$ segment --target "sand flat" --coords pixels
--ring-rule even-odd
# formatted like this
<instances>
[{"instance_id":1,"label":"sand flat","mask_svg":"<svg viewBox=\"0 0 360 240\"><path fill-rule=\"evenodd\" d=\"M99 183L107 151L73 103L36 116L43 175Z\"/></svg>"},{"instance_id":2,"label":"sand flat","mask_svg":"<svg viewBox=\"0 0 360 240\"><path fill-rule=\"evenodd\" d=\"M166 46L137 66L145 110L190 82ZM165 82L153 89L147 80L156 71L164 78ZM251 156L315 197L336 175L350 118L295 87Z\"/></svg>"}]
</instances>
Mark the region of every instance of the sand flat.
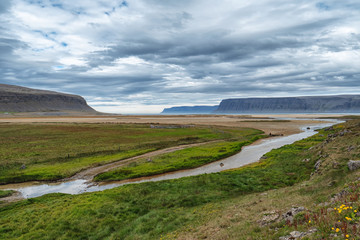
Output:
<instances>
[{"instance_id":1,"label":"sand flat","mask_svg":"<svg viewBox=\"0 0 360 240\"><path fill-rule=\"evenodd\" d=\"M162 124L176 124L199 125L212 125L217 126L240 127L256 128L262 130L268 134L280 134L289 135L301 132L300 127L309 126L322 122L315 118L324 117L336 117L342 115L304 114L289 114L267 115L263 114L261 115L116 115L94 116L13 116L15 117L8 116L4 117L0 115L0 123L84 123L111 123L115 124L126 123ZM291 120L276 120L286 118Z\"/></svg>"}]
</instances>

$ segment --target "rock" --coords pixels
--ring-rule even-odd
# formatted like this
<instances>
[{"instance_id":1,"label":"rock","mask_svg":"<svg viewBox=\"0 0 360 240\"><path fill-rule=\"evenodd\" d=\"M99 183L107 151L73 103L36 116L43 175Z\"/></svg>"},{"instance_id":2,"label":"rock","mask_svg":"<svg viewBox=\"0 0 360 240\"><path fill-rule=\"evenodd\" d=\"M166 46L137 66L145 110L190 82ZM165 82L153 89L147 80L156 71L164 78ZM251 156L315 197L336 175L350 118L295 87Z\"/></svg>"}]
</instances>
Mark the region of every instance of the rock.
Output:
<instances>
[{"instance_id":1,"label":"rock","mask_svg":"<svg viewBox=\"0 0 360 240\"><path fill-rule=\"evenodd\" d=\"M26 169L26 165L24 164L19 168L22 169Z\"/></svg>"},{"instance_id":2,"label":"rock","mask_svg":"<svg viewBox=\"0 0 360 240\"><path fill-rule=\"evenodd\" d=\"M291 236L282 236L284 237L279 237L279 240L290 240L291 238Z\"/></svg>"},{"instance_id":3,"label":"rock","mask_svg":"<svg viewBox=\"0 0 360 240\"><path fill-rule=\"evenodd\" d=\"M335 211L334 208L327 208L326 212L327 210L327 213L331 213L331 212Z\"/></svg>"},{"instance_id":4,"label":"rock","mask_svg":"<svg viewBox=\"0 0 360 240\"><path fill-rule=\"evenodd\" d=\"M335 161L332 163L333 167L334 168L338 168L339 164L339 163Z\"/></svg>"},{"instance_id":5,"label":"rock","mask_svg":"<svg viewBox=\"0 0 360 240\"><path fill-rule=\"evenodd\" d=\"M280 215L278 212L274 211L272 211L264 213L264 217L259 221L257 222L262 226L264 226L274 222L279 219Z\"/></svg>"},{"instance_id":6,"label":"rock","mask_svg":"<svg viewBox=\"0 0 360 240\"><path fill-rule=\"evenodd\" d=\"M323 161L319 160L315 163L314 168L316 172L319 170L319 169L322 162Z\"/></svg>"},{"instance_id":7,"label":"rock","mask_svg":"<svg viewBox=\"0 0 360 240\"><path fill-rule=\"evenodd\" d=\"M353 171L359 168L360 168L360 160L350 160L348 163L348 167L350 171Z\"/></svg>"},{"instance_id":8,"label":"rock","mask_svg":"<svg viewBox=\"0 0 360 240\"><path fill-rule=\"evenodd\" d=\"M310 231L304 232L294 231L290 233L290 235L280 237L279 240L285 240L300 239L304 237L312 234L318 231L316 228L313 228L309 230Z\"/></svg>"},{"instance_id":9,"label":"rock","mask_svg":"<svg viewBox=\"0 0 360 240\"><path fill-rule=\"evenodd\" d=\"M296 215L301 212L307 210L303 207L293 207L293 208L282 215L282 219L286 221L287 222L293 223L293 222L295 215Z\"/></svg>"},{"instance_id":10,"label":"rock","mask_svg":"<svg viewBox=\"0 0 360 240\"><path fill-rule=\"evenodd\" d=\"M309 235L314 233L318 231L316 228L313 228L309 230L306 235Z\"/></svg>"},{"instance_id":11,"label":"rock","mask_svg":"<svg viewBox=\"0 0 360 240\"><path fill-rule=\"evenodd\" d=\"M338 134L336 133L332 134L328 134L328 138L334 138L338 136Z\"/></svg>"},{"instance_id":12,"label":"rock","mask_svg":"<svg viewBox=\"0 0 360 240\"><path fill-rule=\"evenodd\" d=\"M323 130L325 131L329 131L333 130L333 126L329 127L328 127Z\"/></svg>"},{"instance_id":13,"label":"rock","mask_svg":"<svg viewBox=\"0 0 360 240\"><path fill-rule=\"evenodd\" d=\"M347 150L349 152L355 149L355 147L351 145L350 145Z\"/></svg>"},{"instance_id":14,"label":"rock","mask_svg":"<svg viewBox=\"0 0 360 240\"><path fill-rule=\"evenodd\" d=\"M343 136L347 133L350 133L352 131L350 130L344 129L344 130L339 132L340 137L341 136Z\"/></svg>"},{"instance_id":15,"label":"rock","mask_svg":"<svg viewBox=\"0 0 360 240\"><path fill-rule=\"evenodd\" d=\"M294 231L290 233L291 237L292 237L296 239L296 238L300 238L304 236L306 234L304 232Z\"/></svg>"},{"instance_id":16,"label":"rock","mask_svg":"<svg viewBox=\"0 0 360 240\"><path fill-rule=\"evenodd\" d=\"M348 194L348 192L344 190L341 191L333 196L331 199L331 202L335 202L340 200L342 198Z\"/></svg>"},{"instance_id":17,"label":"rock","mask_svg":"<svg viewBox=\"0 0 360 240\"><path fill-rule=\"evenodd\" d=\"M335 182L337 181L333 180L329 182L328 185L330 187L335 185L337 183Z\"/></svg>"}]
</instances>

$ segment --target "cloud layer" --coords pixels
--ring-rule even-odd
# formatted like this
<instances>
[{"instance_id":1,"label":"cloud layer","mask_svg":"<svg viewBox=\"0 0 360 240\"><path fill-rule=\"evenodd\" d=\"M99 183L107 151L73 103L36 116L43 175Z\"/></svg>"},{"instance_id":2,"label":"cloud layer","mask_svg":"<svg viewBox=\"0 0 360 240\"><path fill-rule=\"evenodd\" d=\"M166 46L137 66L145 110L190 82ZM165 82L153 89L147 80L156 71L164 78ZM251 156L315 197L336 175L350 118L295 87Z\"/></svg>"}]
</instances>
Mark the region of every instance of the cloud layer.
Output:
<instances>
[{"instance_id":1,"label":"cloud layer","mask_svg":"<svg viewBox=\"0 0 360 240\"><path fill-rule=\"evenodd\" d=\"M218 104L221 99L237 97L287 96L337 94L358 94L360 87L360 3L354 0L342 1L329 0L320 2L305 0L291 2L283 0L238 1L232 0L217 1L211 0L180 1L174 0L119 0L115 1L101 0L1 0L0 8L0 79L2 83L80 94L97 110L127 113L139 113L160 112L163 107L182 105Z\"/></svg>"}]
</instances>

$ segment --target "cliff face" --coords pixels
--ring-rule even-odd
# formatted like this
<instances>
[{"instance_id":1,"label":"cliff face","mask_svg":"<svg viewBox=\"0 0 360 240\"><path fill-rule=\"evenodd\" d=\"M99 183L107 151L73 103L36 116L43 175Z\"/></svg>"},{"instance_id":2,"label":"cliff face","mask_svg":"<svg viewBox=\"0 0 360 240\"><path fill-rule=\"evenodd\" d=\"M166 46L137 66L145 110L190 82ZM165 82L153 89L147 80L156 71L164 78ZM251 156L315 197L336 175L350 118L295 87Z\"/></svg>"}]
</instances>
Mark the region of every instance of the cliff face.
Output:
<instances>
[{"instance_id":1,"label":"cliff face","mask_svg":"<svg viewBox=\"0 0 360 240\"><path fill-rule=\"evenodd\" d=\"M320 96L298 97L270 98L255 98L233 99L223 99L215 113L353 113L360 112L360 95L339 95L337 96Z\"/></svg>"},{"instance_id":2,"label":"cliff face","mask_svg":"<svg viewBox=\"0 0 360 240\"><path fill-rule=\"evenodd\" d=\"M49 91L39 90L33 89L10 85L0 84L0 112L35 112L58 111L69 111L92 112L97 112L89 106L88 106L85 100L80 96Z\"/></svg>"},{"instance_id":3,"label":"cliff face","mask_svg":"<svg viewBox=\"0 0 360 240\"><path fill-rule=\"evenodd\" d=\"M215 111L218 107L218 105L214 106L183 106L177 107L165 108L162 112L162 114L209 114Z\"/></svg>"}]
</instances>

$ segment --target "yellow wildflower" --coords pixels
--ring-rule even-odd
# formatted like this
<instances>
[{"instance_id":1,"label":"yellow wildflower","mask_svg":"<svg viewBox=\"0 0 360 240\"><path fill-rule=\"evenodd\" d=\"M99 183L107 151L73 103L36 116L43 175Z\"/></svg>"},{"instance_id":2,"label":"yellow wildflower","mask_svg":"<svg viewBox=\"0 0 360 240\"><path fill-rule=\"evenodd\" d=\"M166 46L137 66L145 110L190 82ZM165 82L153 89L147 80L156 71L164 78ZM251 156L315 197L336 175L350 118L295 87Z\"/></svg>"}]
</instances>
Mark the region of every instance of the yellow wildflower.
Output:
<instances>
[{"instance_id":1,"label":"yellow wildflower","mask_svg":"<svg viewBox=\"0 0 360 240\"><path fill-rule=\"evenodd\" d=\"M341 230L338 228L337 227L335 231L338 232Z\"/></svg>"},{"instance_id":2,"label":"yellow wildflower","mask_svg":"<svg viewBox=\"0 0 360 240\"><path fill-rule=\"evenodd\" d=\"M347 233L346 237L348 238L349 236Z\"/></svg>"}]
</instances>

